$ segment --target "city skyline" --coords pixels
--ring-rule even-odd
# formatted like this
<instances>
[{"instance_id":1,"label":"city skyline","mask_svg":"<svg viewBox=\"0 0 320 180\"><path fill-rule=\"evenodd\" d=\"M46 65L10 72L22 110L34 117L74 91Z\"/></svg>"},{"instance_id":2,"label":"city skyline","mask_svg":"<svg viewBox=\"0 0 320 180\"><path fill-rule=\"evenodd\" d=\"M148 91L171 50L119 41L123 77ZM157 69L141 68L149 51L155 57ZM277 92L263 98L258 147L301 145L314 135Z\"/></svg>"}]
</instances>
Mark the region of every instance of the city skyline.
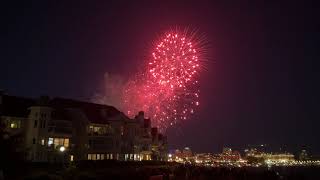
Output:
<instances>
[{"instance_id":1,"label":"city skyline","mask_svg":"<svg viewBox=\"0 0 320 180\"><path fill-rule=\"evenodd\" d=\"M196 3L149 3L117 2L93 3L25 2L17 4L6 3L2 8L4 29L1 30L1 42L2 52L0 56L0 89L13 96L37 97L41 95L70 98L89 102L96 93L101 93L105 87L104 78L106 73L126 79L130 78L133 72L141 67L141 61L150 54L152 47L150 43L160 34L175 26L193 28L204 34L209 44L207 48L209 60L199 78L200 93L200 104L199 109L192 118L167 130L169 145L173 148L189 146L198 152L218 152L223 147L235 147L248 144L270 144L276 147L287 145L291 152L294 146L309 146L315 155L320 153L320 145L317 140L319 123L318 105L320 101L318 77L319 77L319 47L317 43L320 37L319 31L316 27L319 13L313 3L239 3L233 4L204 1Z\"/></svg>"}]
</instances>

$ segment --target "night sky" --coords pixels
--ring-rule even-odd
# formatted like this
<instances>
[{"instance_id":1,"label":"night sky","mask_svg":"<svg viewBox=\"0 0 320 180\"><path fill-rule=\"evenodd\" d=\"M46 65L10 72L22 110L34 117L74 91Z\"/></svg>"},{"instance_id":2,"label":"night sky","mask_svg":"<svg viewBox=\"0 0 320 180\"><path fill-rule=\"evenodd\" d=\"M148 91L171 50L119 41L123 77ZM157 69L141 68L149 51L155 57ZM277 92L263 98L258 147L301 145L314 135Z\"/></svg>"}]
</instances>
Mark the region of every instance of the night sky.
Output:
<instances>
[{"instance_id":1,"label":"night sky","mask_svg":"<svg viewBox=\"0 0 320 180\"><path fill-rule=\"evenodd\" d=\"M126 2L111 3L111 1L86 1L86 3L58 1L43 2L38 0L1 5L1 18L0 89L4 89L10 95L33 97L45 95L71 98L88 101L103 88L103 80L105 72L122 76L127 78L139 69L143 68L143 59L148 56L152 48L152 42L162 33L174 27L196 29L207 38L208 59L199 79L201 88L199 109L193 118L174 128L167 130L170 148L189 146L194 150L200 152L219 152L224 145L240 149L248 144L270 144L270 146L279 148L285 145L288 150L296 150L303 146L310 147L313 153L320 153L320 102L320 65L319 61L320 53L320 13L318 4L306 3L300 4L289 1L281 3L236 3L227 2L221 3L212 3L208 1L182 2L156 1L152 3Z\"/></svg>"}]
</instances>

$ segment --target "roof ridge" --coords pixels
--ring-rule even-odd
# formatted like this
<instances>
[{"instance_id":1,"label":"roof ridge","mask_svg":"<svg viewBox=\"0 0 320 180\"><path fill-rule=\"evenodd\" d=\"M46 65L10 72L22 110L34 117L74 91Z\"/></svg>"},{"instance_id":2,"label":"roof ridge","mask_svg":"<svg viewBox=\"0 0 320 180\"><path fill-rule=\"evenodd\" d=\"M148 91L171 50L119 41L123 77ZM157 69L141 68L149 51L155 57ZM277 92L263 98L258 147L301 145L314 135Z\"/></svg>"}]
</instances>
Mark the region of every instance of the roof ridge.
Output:
<instances>
[{"instance_id":1,"label":"roof ridge","mask_svg":"<svg viewBox=\"0 0 320 180\"><path fill-rule=\"evenodd\" d=\"M57 97L52 98L50 101L57 100L67 101L75 103L79 103L84 104L93 105L104 106L109 108L111 107L116 108L114 107L109 105L96 103L86 101L73 99L69 98Z\"/></svg>"}]
</instances>

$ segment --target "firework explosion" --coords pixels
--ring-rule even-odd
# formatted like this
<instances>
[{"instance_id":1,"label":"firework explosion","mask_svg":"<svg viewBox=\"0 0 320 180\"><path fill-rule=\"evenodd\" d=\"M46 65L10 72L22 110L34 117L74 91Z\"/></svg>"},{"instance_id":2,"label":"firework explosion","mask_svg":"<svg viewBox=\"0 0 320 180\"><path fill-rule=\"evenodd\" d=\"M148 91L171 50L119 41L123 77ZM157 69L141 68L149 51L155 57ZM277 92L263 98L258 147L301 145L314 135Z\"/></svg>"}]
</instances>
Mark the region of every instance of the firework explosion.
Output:
<instances>
[{"instance_id":1,"label":"firework explosion","mask_svg":"<svg viewBox=\"0 0 320 180\"><path fill-rule=\"evenodd\" d=\"M195 109L199 104L198 100L199 92L197 85L196 75L199 70L199 53L197 48L201 48L198 42L194 38L194 36L188 36L188 33L180 33L176 31L172 31L165 34L155 46L156 46L143 72L142 72L126 84L123 93L123 108L131 118L134 115L139 111L143 110L148 117L150 117L154 125L158 126L161 130L165 130L168 126L173 125L181 121L188 119L189 116L194 113Z\"/></svg>"}]
</instances>

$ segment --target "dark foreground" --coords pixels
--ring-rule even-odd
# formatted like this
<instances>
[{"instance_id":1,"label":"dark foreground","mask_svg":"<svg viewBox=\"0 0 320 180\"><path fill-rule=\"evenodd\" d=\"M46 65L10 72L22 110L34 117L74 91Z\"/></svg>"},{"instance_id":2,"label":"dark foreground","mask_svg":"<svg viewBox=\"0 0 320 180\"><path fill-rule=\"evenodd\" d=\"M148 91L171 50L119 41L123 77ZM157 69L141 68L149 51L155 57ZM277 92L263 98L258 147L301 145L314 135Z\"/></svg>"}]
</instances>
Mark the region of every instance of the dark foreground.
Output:
<instances>
[{"instance_id":1,"label":"dark foreground","mask_svg":"<svg viewBox=\"0 0 320 180\"><path fill-rule=\"evenodd\" d=\"M36 163L22 163L13 167L4 170L4 179L15 179L38 180L46 179L51 180L60 180L64 179L71 180L98 180L121 179L152 179L156 180L161 179L178 179L203 180L207 179L224 180L316 180L320 179L320 167L299 167L263 168L251 168L247 167L237 168L211 168L190 166L186 166L174 163L162 162L128 162L106 161L84 161L79 163L66 165L58 164Z\"/></svg>"}]
</instances>

